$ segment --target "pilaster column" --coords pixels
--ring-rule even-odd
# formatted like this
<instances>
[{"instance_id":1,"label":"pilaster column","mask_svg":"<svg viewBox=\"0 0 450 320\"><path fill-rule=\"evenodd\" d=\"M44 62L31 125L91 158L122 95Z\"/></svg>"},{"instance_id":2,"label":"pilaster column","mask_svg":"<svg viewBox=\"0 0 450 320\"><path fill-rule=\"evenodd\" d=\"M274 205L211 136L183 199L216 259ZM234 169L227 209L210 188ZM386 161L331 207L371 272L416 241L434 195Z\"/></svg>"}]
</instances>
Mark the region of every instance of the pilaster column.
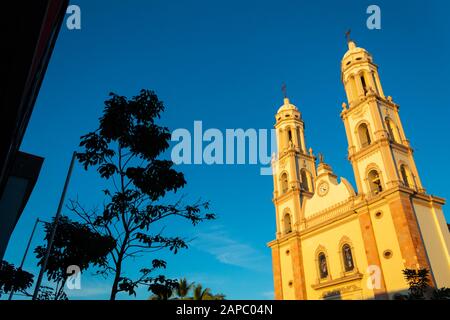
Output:
<instances>
[{"instance_id":1,"label":"pilaster column","mask_svg":"<svg viewBox=\"0 0 450 320\"><path fill-rule=\"evenodd\" d=\"M282 278L281 267L280 254L280 250L278 245L274 245L272 248L272 264L273 272L274 286L274 290L275 300L283 300Z\"/></svg>"},{"instance_id":2,"label":"pilaster column","mask_svg":"<svg viewBox=\"0 0 450 320\"><path fill-rule=\"evenodd\" d=\"M365 72L365 78L368 79L370 89L371 87L375 93L379 93L377 91L377 85L376 85L373 77L373 73L371 72Z\"/></svg>"},{"instance_id":3,"label":"pilaster column","mask_svg":"<svg viewBox=\"0 0 450 320\"><path fill-rule=\"evenodd\" d=\"M352 77L349 77L344 85L347 97L349 104L353 101L354 97L354 94L352 86Z\"/></svg>"},{"instance_id":4,"label":"pilaster column","mask_svg":"<svg viewBox=\"0 0 450 320\"><path fill-rule=\"evenodd\" d=\"M304 130L302 125L299 129L300 133L300 138L302 150L304 154L307 154L306 145L304 134Z\"/></svg>"},{"instance_id":5,"label":"pilaster column","mask_svg":"<svg viewBox=\"0 0 450 320\"><path fill-rule=\"evenodd\" d=\"M348 118L346 115L343 119L345 129L348 141L348 148L349 156L353 154L355 150L355 146L353 140L353 139L350 128L349 127Z\"/></svg>"},{"instance_id":6,"label":"pilaster column","mask_svg":"<svg viewBox=\"0 0 450 320\"><path fill-rule=\"evenodd\" d=\"M402 125L398 111L398 109L396 109L394 113L395 120L398 128L400 129L399 131L400 137L402 141L403 144L405 144L407 140L407 138Z\"/></svg>"},{"instance_id":7,"label":"pilaster column","mask_svg":"<svg viewBox=\"0 0 450 320\"><path fill-rule=\"evenodd\" d=\"M287 157L286 161L290 163L288 164L289 168L289 190L292 190L291 186L295 186L295 188L299 188L300 184L299 177L299 173L297 172L296 159L295 153L291 152L290 152Z\"/></svg>"},{"instance_id":8,"label":"pilaster column","mask_svg":"<svg viewBox=\"0 0 450 320\"><path fill-rule=\"evenodd\" d=\"M299 143L298 130L298 126L296 125L295 124L293 128L291 128L292 138L292 142L296 149L300 149Z\"/></svg>"},{"instance_id":9,"label":"pilaster column","mask_svg":"<svg viewBox=\"0 0 450 320\"><path fill-rule=\"evenodd\" d=\"M352 165L355 177L355 181L357 186L358 194L360 194L364 193L363 185L363 181L361 178L357 162L356 163L353 159L351 163Z\"/></svg>"},{"instance_id":10,"label":"pilaster column","mask_svg":"<svg viewBox=\"0 0 450 320\"><path fill-rule=\"evenodd\" d=\"M386 168L385 173L386 171L386 185L388 188L398 186L400 183L400 179L398 174L398 170L389 144L385 143L381 146L380 150L385 168Z\"/></svg>"},{"instance_id":11,"label":"pilaster column","mask_svg":"<svg viewBox=\"0 0 450 320\"><path fill-rule=\"evenodd\" d=\"M376 100L370 102L370 108L372 116L374 120L374 128L375 140L378 140L387 137L387 133L384 127L383 122L381 119L381 113L379 109L377 101Z\"/></svg>"},{"instance_id":12,"label":"pilaster column","mask_svg":"<svg viewBox=\"0 0 450 320\"><path fill-rule=\"evenodd\" d=\"M294 283L295 297L296 300L306 300L306 288L304 272L303 268L303 264L302 249L300 240L296 236L296 239L291 243L292 263Z\"/></svg>"},{"instance_id":13,"label":"pilaster column","mask_svg":"<svg viewBox=\"0 0 450 320\"><path fill-rule=\"evenodd\" d=\"M383 90L381 84L379 77L378 72L376 72L374 73L375 81L376 83L379 91L379 95L383 98L385 98Z\"/></svg>"},{"instance_id":14,"label":"pilaster column","mask_svg":"<svg viewBox=\"0 0 450 320\"><path fill-rule=\"evenodd\" d=\"M417 189L420 192L425 192L425 189L424 189L418 172L414 159L412 152L413 151L410 151L408 156L409 158L410 169L414 176Z\"/></svg>"},{"instance_id":15,"label":"pilaster column","mask_svg":"<svg viewBox=\"0 0 450 320\"><path fill-rule=\"evenodd\" d=\"M384 300L388 298L383 271L379 255L375 236L369 212L366 212L359 215L359 221L364 244L365 251L367 259L368 265L378 266L380 270L380 288L373 288L375 299L378 300Z\"/></svg>"}]
</instances>

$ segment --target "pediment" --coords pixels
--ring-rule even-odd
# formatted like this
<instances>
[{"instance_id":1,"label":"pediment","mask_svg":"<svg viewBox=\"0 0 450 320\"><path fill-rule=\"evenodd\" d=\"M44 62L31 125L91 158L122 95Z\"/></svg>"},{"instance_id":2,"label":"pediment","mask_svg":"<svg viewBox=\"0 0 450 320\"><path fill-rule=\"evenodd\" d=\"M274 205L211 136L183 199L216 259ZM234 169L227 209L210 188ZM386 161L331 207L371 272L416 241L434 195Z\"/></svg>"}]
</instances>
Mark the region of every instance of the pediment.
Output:
<instances>
[{"instance_id":1,"label":"pediment","mask_svg":"<svg viewBox=\"0 0 450 320\"><path fill-rule=\"evenodd\" d=\"M321 212L325 212L327 209L331 209L355 196L355 192L352 186L346 179L342 177L339 180L333 173L325 173L327 174L320 175L316 178L313 197L306 199L303 204L303 211L306 218L310 217Z\"/></svg>"}]
</instances>

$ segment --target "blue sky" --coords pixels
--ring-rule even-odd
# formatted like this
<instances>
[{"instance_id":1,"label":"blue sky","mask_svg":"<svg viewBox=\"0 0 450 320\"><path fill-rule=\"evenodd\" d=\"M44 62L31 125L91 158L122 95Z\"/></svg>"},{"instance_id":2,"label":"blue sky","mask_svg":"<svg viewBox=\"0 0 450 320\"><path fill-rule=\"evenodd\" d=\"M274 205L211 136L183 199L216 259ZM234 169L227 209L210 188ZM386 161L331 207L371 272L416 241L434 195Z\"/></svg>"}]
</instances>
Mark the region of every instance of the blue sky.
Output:
<instances>
[{"instance_id":1,"label":"blue sky","mask_svg":"<svg viewBox=\"0 0 450 320\"><path fill-rule=\"evenodd\" d=\"M441 169L450 161L448 125L450 98L448 94L449 54L449 4L445 1L322 1L115 1L71 1L80 6L82 14L82 30L70 31L63 25L21 149L46 158L38 183L11 239L5 259L18 265L35 218L48 219L55 213L72 151L77 148L80 135L95 129L109 91L129 96L136 94L141 88L154 89L167 107L160 123L172 128L192 129L194 120L202 120L204 128L242 128L271 129L275 112L282 103L281 83L287 83L288 95L301 111L306 124L306 145L323 154L336 173L354 182L352 169L346 158L347 143L344 128L339 115L345 95L340 79L340 60L346 51L345 32L350 27L356 43L370 51L380 68L380 76L385 93L399 103L404 129L415 150L415 158L423 184L429 193L450 198L448 170ZM196 238L188 251L175 255L157 255L168 259L167 276L185 276L231 298L267 299L273 296L270 252L265 244L274 238L275 224L272 196L272 176L259 176L259 165L214 166L181 165L189 185L179 193L194 201L199 197L210 200L218 219L193 229L182 223L169 224L168 231ZM75 167L67 198L77 198L89 207L102 203L102 183L93 172L85 172L79 165ZM83 289L69 296L80 299L107 298L109 281L84 273L82 281ZM366 29L366 9L372 3L381 7L382 30ZM128 262L126 271L133 275L153 257ZM36 260L30 255L25 265L26 270L36 271ZM36 235L33 247L42 243L42 228ZM137 297L145 299L149 294L140 289Z\"/></svg>"}]
</instances>

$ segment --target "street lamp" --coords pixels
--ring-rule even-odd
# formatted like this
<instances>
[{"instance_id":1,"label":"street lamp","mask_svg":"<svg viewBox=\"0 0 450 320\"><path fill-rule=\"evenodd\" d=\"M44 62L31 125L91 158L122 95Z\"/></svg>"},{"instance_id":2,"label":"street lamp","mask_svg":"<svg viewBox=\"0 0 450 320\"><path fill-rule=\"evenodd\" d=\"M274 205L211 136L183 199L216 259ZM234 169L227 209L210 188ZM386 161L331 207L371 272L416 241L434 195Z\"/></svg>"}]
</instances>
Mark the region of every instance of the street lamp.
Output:
<instances>
[{"instance_id":1,"label":"street lamp","mask_svg":"<svg viewBox=\"0 0 450 320\"><path fill-rule=\"evenodd\" d=\"M47 250L45 255L44 260L41 266L40 272L38 277L33 295L32 300L36 300L38 296L39 291L41 284L45 271L50 254L52 248L55 235L61 213L62 207L64 203L66 192L69 184L72 171L77 153L75 151L72 156L71 162L69 168L66 178L63 190L61 195L60 200L56 214L54 219L52 231L48 243Z\"/></svg>"},{"instance_id":2,"label":"street lamp","mask_svg":"<svg viewBox=\"0 0 450 320\"><path fill-rule=\"evenodd\" d=\"M22 270L24 264L30 247L35 231L38 224L39 223L46 223L46 222L37 218L33 228L29 239L23 256L19 269ZM11 291L8 300L12 300L12 298L14 294L14 285L11 289Z\"/></svg>"}]
</instances>

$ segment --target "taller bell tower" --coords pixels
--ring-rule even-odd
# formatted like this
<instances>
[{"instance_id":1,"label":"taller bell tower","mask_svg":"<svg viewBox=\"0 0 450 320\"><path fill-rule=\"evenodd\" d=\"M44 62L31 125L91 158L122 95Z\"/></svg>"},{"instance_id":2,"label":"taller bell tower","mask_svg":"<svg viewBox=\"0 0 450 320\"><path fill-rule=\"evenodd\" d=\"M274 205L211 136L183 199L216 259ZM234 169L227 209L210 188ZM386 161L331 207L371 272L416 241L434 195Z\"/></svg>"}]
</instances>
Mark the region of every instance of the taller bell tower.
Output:
<instances>
[{"instance_id":1,"label":"taller bell tower","mask_svg":"<svg viewBox=\"0 0 450 320\"><path fill-rule=\"evenodd\" d=\"M399 113L399 107L390 96L385 96L378 71L378 67L374 62L372 55L366 50L356 46L354 41L348 40L348 49L341 62L341 77L349 104L343 103L341 117L344 123L348 142L348 158L352 165L357 186L359 199L366 202L369 213L384 205L389 213L401 253L403 264L400 268L426 268L432 272L433 284L444 284L450 280L448 247L450 239L442 211L443 199L428 195L423 186L413 156L413 150L403 128ZM386 235L380 228L380 234L375 233L374 242L381 242ZM364 215L366 207L356 211ZM361 224L369 230L371 223ZM440 234L439 239L435 238L434 234Z\"/></svg>"},{"instance_id":2,"label":"taller bell tower","mask_svg":"<svg viewBox=\"0 0 450 320\"><path fill-rule=\"evenodd\" d=\"M399 107L390 96L385 97L378 71L378 67L374 62L371 54L364 49L357 47L354 41L348 40L348 50L341 61L341 77L347 96L348 104L343 103L341 117L344 122L348 141L348 157L353 167L358 193L368 195L375 195L383 191L397 186L401 186L421 193L425 192L418 173L413 156L413 151L403 129L399 114Z\"/></svg>"}]
</instances>

